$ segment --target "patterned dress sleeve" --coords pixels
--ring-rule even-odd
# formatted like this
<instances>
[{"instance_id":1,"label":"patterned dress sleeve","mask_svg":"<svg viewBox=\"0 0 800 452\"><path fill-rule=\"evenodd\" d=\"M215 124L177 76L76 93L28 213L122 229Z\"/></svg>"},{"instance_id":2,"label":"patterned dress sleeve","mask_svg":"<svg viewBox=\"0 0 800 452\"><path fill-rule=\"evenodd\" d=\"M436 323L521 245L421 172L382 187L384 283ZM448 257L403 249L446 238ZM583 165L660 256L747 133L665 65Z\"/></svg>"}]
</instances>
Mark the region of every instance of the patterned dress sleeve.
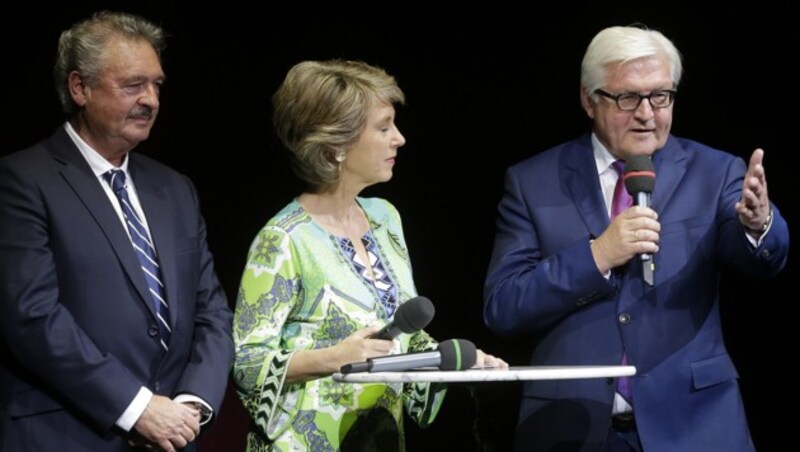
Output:
<instances>
[{"instance_id":1,"label":"patterned dress sleeve","mask_svg":"<svg viewBox=\"0 0 800 452\"><path fill-rule=\"evenodd\" d=\"M406 383L403 388L403 400L406 411L412 420L421 427L426 427L432 423L442 405L447 389L447 384L420 382L418 383ZM385 201L386 209L390 215L390 220L388 225L390 242L397 253L401 255L411 269L411 262L404 236L401 219L399 213L394 206ZM438 343L427 332L421 330L412 335L404 349L410 353L436 350ZM416 293L416 289L412 285L411 289Z\"/></svg>"},{"instance_id":2,"label":"patterned dress sleeve","mask_svg":"<svg viewBox=\"0 0 800 452\"><path fill-rule=\"evenodd\" d=\"M427 427L433 422L441 407L447 390L447 385L439 383L429 383L418 382L414 383L406 383L403 388L403 400L406 411L412 420L421 427ZM411 336L408 347L408 352L417 352L435 350L438 344L429 334L422 330Z\"/></svg>"},{"instance_id":3,"label":"patterned dress sleeve","mask_svg":"<svg viewBox=\"0 0 800 452\"><path fill-rule=\"evenodd\" d=\"M238 294L233 325L234 340L236 345L233 375L238 395L262 434L274 439L290 425L300 403L300 398L297 392L284 395L284 384L289 362L293 352L282 348L282 335L284 322L302 297L302 289L297 264L293 259L289 237L282 229L267 225L258 235L251 246Z\"/></svg>"}]
</instances>

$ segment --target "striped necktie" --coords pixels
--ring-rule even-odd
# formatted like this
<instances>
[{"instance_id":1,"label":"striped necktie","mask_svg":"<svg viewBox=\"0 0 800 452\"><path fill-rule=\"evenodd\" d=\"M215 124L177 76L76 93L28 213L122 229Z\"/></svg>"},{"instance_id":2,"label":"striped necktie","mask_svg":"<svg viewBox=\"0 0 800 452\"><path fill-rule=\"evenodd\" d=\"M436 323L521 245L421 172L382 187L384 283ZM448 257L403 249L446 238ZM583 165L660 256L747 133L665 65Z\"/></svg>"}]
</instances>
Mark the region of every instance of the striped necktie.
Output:
<instances>
[{"instance_id":1,"label":"striped necktie","mask_svg":"<svg viewBox=\"0 0 800 452\"><path fill-rule=\"evenodd\" d=\"M168 346L171 330L168 323L169 315L161 273L155 249L147 229L131 204L127 191L124 170L111 170L103 174L104 178L110 185L119 202L129 233L132 245L139 261L152 297L158 325L160 342L165 351L168 350Z\"/></svg>"}]
</instances>

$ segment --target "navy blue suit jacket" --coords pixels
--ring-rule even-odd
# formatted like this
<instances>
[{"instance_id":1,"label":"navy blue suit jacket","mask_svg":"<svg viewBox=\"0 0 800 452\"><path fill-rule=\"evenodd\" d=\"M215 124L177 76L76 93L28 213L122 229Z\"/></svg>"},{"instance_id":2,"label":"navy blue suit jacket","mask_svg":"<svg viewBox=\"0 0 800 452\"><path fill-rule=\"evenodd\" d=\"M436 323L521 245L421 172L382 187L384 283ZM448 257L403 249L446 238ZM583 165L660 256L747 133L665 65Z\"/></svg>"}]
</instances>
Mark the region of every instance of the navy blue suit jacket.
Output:
<instances>
[{"instance_id":1,"label":"navy blue suit jacket","mask_svg":"<svg viewBox=\"0 0 800 452\"><path fill-rule=\"evenodd\" d=\"M172 397L183 392L201 397L219 413L233 356L231 332L232 315L215 273L195 190L188 178L138 153L129 153L129 168L159 256L173 331L166 355L160 351L154 313L144 276L121 221L94 174L62 127L50 139L0 160L0 412L0 450L44 450L97 451L128 450L124 433L114 424L144 385L157 394Z\"/></svg>"},{"instance_id":2,"label":"navy blue suit jacket","mask_svg":"<svg viewBox=\"0 0 800 452\"><path fill-rule=\"evenodd\" d=\"M588 134L523 161L507 170L504 196L500 204L496 239L485 288L484 320L492 330L502 335L533 334L534 342L530 365L620 365L624 346L630 364L638 368L632 386L639 435L646 451L748 451L753 449L738 387L738 374L724 346L719 313L718 280L724 265L754 277L771 277L783 267L787 258L789 237L786 223L775 206L772 228L758 248L750 246L733 206L739 200L746 167L742 159L674 135L652 158L657 176L651 203L661 223L660 250L655 256L655 286L644 285L638 258L617 269L607 281L598 271L590 250L590 240L598 236L610 225ZM608 433L615 384L610 378L527 382L524 386L516 443L524 450L601 450Z\"/></svg>"}]
</instances>

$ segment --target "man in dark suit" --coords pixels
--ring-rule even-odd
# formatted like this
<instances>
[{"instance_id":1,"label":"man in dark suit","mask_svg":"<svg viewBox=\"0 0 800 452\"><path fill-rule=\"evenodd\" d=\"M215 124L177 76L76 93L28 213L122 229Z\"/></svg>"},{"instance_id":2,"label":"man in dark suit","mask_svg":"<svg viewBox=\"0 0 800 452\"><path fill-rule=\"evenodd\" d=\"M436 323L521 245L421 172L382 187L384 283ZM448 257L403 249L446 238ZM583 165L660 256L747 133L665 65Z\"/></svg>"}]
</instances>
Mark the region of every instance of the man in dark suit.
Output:
<instances>
[{"instance_id":1,"label":"man in dark suit","mask_svg":"<svg viewBox=\"0 0 800 452\"><path fill-rule=\"evenodd\" d=\"M143 19L121 13L100 13L61 34L55 72L58 94L69 120L48 139L0 160L0 417L0 451L115 451L143 447L167 450L193 449L199 430L220 410L232 361L231 312L215 273L195 190L187 177L131 150L147 138L159 110L159 91L164 79L159 57L165 41L162 29Z\"/></svg>"},{"instance_id":2,"label":"man in dark suit","mask_svg":"<svg viewBox=\"0 0 800 452\"><path fill-rule=\"evenodd\" d=\"M742 159L690 140L670 135L674 98L682 70L679 52L660 32L634 27L610 27L597 34L588 48L582 64L581 92L582 106L593 122L593 133L553 148L509 168L499 212L495 245L486 281L484 316L487 326L502 335L529 334L536 342L530 365L635 365L638 374L629 380L595 379L535 381L524 384L515 444L519 450L540 450L753 451L737 380L739 376L724 346L719 313L719 276L723 265L754 277L769 277L780 271L787 260L789 232L776 206L769 201L761 149L754 151L747 166ZM610 219L618 173L613 162L636 156L650 157L656 174L651 207L634 205ZM654 284L647 282L639 254L654 254Z\"/></svg>"}]
</instances>

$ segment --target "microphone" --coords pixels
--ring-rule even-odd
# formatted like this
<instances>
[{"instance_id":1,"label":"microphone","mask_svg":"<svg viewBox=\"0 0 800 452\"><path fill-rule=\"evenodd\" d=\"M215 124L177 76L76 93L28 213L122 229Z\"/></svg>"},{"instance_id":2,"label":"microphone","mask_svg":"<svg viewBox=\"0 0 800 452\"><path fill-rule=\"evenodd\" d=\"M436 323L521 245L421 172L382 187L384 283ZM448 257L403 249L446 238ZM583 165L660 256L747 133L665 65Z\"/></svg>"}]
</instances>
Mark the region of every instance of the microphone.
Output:
<instances>
[{"instance_id":1,"label":"microphone","mask_svg":"<svg viewBox=\"0 0 800 452\"><path fill-rule=\"evenodd\" d=\"M391 340L403 333L412 333L422 329L429 324L435 314L435 309L431 301L427 297L419 296L410 299L398 306L394 314L394 319L380 330L371 336L372 339L380 339Z\"/></svg>"},{"instance_id":2,"label":"microphone","mask_svg":"<svg viewBox=\"0 0 800 452\"><path fill-rule=\"evenodd\" d=\"M439 343L436 351L431 351L393 355L371 358L364 362L347 364L341 367L341 373L405 371L422 367L436 367L441 370L462 370L470 368L475 364L477 356L476 346L471 342L463 339L452 339Z\"/></svg>"},{"instance_id":3,"label":"microphone","mask_svg":"<svg viewBox=\"0 0 800 452\"><path fill-rule=\"evenodd\" d=\"M635 205L651 207L651 196L655 186L655 171L650 157L642 155L629 157L626 161L623 175L625 186L627 191L634 200ZM639 256L642 263L643 275L644 282L651 286L654 286L654 270L655 268L653 256L649 253L644 253Z\"/></svg>"}]
</instances>

